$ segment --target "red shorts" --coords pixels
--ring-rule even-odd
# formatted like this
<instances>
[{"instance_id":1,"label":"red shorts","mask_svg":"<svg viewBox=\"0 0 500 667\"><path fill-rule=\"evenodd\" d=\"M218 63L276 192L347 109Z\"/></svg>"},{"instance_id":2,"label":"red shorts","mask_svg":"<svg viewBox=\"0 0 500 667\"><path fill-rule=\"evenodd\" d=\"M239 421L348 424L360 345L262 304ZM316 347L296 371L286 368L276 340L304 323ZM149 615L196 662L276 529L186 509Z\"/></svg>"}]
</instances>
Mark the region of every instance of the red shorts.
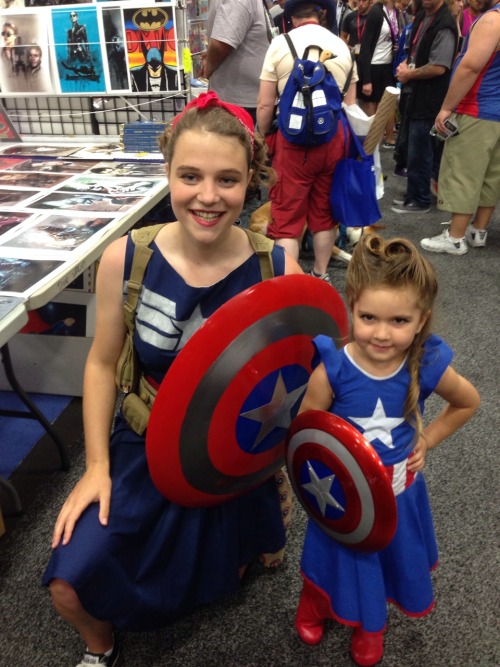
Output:
<instances>
[{"instance_id":1,"label":"red shorts","mask_svg":"<svg viewBox=\"0 0 500 667\"><path fill-rule=\"evenodd\" d=\"M267 230L267 235L272 238L300 238L306 223L312 233L331 229L335 224L332 219L330 207L330 193L335 167L344 154L344 134L339 120L339 127L334 138L327 144L311 148L307 148L286 141L278 130L276 137L276 143L272 166L277 171L278 181L270 190L271 210L272 219Z\"/></svg>"}]
</instances>

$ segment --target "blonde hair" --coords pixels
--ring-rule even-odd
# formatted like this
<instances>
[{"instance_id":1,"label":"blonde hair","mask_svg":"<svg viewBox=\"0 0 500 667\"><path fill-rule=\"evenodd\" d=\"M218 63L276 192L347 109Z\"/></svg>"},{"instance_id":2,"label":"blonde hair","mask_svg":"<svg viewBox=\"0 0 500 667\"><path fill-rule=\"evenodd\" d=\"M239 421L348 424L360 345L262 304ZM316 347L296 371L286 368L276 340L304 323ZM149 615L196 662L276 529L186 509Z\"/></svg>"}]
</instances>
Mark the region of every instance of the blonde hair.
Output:
<instances>
[{"instance_id":1,"label":"blonde hair","mask_svg":"<svg viewBox=\"0 0 500 667\"><path fill-rule=\"evenodd\" d=\"M438 289L436 274L432 265L422 256L411 242L402 238L385 239L377 234L368 234L362 236L355 248L348 266L346 281L346 295L351 311L364 290L382 287L399 289L410 288L416 293L418 307L422 314L431 313ZM423 351L423 346L431 331L431 318L429 315L420 331L414 338L408 352L407 365L410 375L410 382L404 408L404 418L416 428L417 434L420 434L422 427L422 418L419 406L420 385L419 372Z\"/></svg>"},{"instance_id":2,"label":"blonde hair","mask_svg":"<svg viewBox=\"0 0 500 667\"><path fill-rule=\"evenodd\" d=\"M234 115L222 108L214 105L201 108L194 107L181 113L174 126L170 125L159 138L159 145L166 162L171 163L175 152L176 142L183 132L190 130L201 130L217 134L221 136L235 138L242 145L245 150L248 168L253 170L249 188L255 188L262 184L271 185L276 181L275 171L267 165L267 147L263 138L257 134L251 137L247 128Z\"/></svg>"}]
</instances>

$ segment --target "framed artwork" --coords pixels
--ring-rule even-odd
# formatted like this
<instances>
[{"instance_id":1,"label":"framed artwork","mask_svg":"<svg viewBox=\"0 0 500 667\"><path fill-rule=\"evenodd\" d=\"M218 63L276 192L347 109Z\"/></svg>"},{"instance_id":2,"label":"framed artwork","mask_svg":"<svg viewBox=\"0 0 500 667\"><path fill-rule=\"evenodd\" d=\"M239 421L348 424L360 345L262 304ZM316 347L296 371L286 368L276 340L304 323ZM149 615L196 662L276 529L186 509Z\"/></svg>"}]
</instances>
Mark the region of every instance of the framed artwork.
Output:
<instances>
[{"instance_id":1,"label":"framed artwork","mask_svg":"<svg viewBox=\"0 0 500 667\"><path fill-rule=\"evenodd\" d=\"M4 211L0 210L0 237L10 231L14 229L19 225L29 218L32 214L26 212L10 211Z\"/></svg>"},{"instance_id":2,"label":"framed artwork","mask_svg":"<svg viewBox=\"0 0 500 667\"><path fill-rule=\"evenodd\" d=\"M67 211L84 211L121 213L127 211L141 201L142 196L133 197L129 196L111 196L102 194L71 192L52 192L27 204L26 207L32 209L59 209L63 208Z\"/></svg>"},{"instance_id":3,"label":"framed artwork","mask_svg":"<svg viewBox=\"0 0 500 667\"><path fill-rule=\"evenodd\" d=\"M127 55L127 44L126 40L122 9L118 6L112 6L108 7L103 5L100 12L100 15L105 47L103 51L105 62L104 72L106 81L106 87L109 92L129 92L131 86Z\"/></svg>"},{"instance_id":4,"label":"framed artwork","mask_svg":"<svg viewBox=\"0 0 500 667\"><path fill-rule=\"evenodd\" d=\"M54 173L71 175L75 173L79 173L85 171L97 163L93 161L74 161L57 159L56 160L30 159L28 160L10 160L12 166L6 166L5 171L10 172L27 172Z\"/></svg>"},{"instance_id":5,"label":"framed artwork","mask_svg":"<svg viewBox=\"0 0 500 667\"><path fill-rule=\"evenodd\" d=\"M97 176L89 176L83 175L74 177L58 189L58 192L96 193L110 195L136 196L139 195L144 196L163 181L159 178L153 178L149 179L143 178L139 179L135 178L123 178L117 179L112 177L107 179Z\"/></svg>"},{"instance_id":6,"label":"framed artwork","mask_svg":"<svg viewBox=\"0 0 500 667\"><path fill-rule=\"evenodd\" d=\"M44 214L37 216L33 222L24 225L7 236L4 240L0 238L0 253L7 254L6 246L11 249L29 249L36 253L42 253L46 251L72 251L80 247L87 241L93 238L115 219L112 217L98 217L75 213L62 215L58 214Z\"/></svg>"},{"instance_id":7,"label":"framed artwork","mask_svg":"<svg viewBox=\"0 0 500 667\"><path fill-rule=\"evenodd\" d=\"M100 34L96 6L85 5L80 7L51 8L51 23L53 38L54 57L57 67L57 88L60 93L80 93L106 92Z\"/></svg>"},{"instance_id":8,"label":"framed artwork","mask_svg":"<svg viewBox=\"0 0 500 667\"><path fill-rule=\"evenodd\" d=\"M181 80L177 55L177 46L175 16L173 2L165 3L138 4L134 6L124 5L123 10L129 70L132 92L153 92L157 93L181 90Z\"/></svg>"},{"instance_id":9,"label":"framed artwork","mask_svg":"<svg viewBox=\"0 0 500 667\"><path fill-rule=\"evenodd\" d=\"M141 161L131 162L121 162L113 161L111 162L100 162L91 167L88 171L88 174L109 177L166 177L166 172L164 163L140 162Z\"/></svg>"},{"instance_id":10,"label":"framed artwork","mask_svg":"<svg viewBox=\"0 0 500 667\"><path fill-rule=\"evenodd\" d=\"M0 86L3 93L42 93L51 94L55 93L52 81L52 74L51 51L49 47L49 37L46 14L37 10L20 13L5 13L0 15L1 32L0 49Z\"/></svg>"},{"instance_id":11,"label":"framed artwork","mask_svg":"<svg viewBox=\"0 0 500 667\"><path fill-rule=\"evenodd\" d=\"M20 141L20 137L16 130L12 124L4 107L0 101L0 142L15 142ZM0 161L1 163L0 168L3 168L3 161Z\"/></svg>"}]
</instances>

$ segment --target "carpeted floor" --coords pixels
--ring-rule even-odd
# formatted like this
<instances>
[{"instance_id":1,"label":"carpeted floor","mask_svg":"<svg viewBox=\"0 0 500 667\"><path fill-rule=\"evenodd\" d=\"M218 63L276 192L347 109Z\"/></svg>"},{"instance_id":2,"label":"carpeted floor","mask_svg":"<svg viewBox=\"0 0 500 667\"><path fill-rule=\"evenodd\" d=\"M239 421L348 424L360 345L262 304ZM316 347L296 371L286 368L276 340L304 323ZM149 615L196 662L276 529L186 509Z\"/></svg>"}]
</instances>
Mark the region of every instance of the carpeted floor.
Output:
<instances>
[{"instance_id":1,"label":"carpeted floor","mask_svg":"<svg viewBox=\"0 0 500 667\"><path fill-rule=\"evenodd\" d=\"M471 249L466 256L430 255L440 277L440 292L434 330L444 336L456 352L455 367L475 383L483 397L480 411L466 427L429 455L426 471L440 549L440 565L434 576L437 606L430 616L420 620L406 618L394 608L390 610L385 654L380 667L499 667L500 659L498 611L499 591L499 550L498 438L500 419L498 379L500 369L495 344L500 321L500 211L496 212L485 249ZM277 572L263 571L260 566L252 566L238 596L200 611L159 632L130 634L124 637L124 665L136 667L350 667L348 629L333 623L328 625L323 641L316 648L301 644L292 626L300 589L299 566L305 519L303 511L298 507L291 530L285 566ZM51 530L58 508L83 469L79 402L73 402L57 424L69 447L73 465L68 473L54 471L58 464L49 442L27 459L27 465L14 476L27 510L18 520L7 516L9 531L0 541L0 663L4 667L73 667L81 656L81 643L72 630L59 620L39 582L49 555ZM436 234L448 216L433 209L429 214L400 216L390 211L391 199L404 188L404 180L393 176L390 150L382 152L382 163L388 177L382 207L385 236L403 235L417 242L424 236ZM345 265L332 261L330 271L335 287L343 294ZM428 406L429 417L441 408L438 400L431 399ZM301 258L306 269L311 267L311 255ZM248 221L248 207L241 222Z\"/></svg>"}]
</instances>

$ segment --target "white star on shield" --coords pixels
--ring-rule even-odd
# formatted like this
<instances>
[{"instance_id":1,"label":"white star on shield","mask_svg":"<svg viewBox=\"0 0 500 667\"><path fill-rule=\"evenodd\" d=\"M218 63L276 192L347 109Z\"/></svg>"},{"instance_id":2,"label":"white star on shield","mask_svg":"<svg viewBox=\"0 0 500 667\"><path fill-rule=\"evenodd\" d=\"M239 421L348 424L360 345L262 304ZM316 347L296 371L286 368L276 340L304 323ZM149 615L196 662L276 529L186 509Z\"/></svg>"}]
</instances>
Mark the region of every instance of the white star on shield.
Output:
<instances>
[{"instance_id":1,"label":"white star on shield","mask_svg":"<svg viewBox=\"0 0 500 667\"><path fill-rule=\"evenodd\" d=\"M333 482L335 478L334 474L325 477L320 479L309 461L307 461L308 470L311 481L302 485L305 490L315 496L322 515L325 516L326 505L328 505L338 510L345 511L345 510L330 493Z\"/></svg>"},{"instance_id":2,"label":"white star on shield","mask_svg":"<svg viewBox=\"0 0 500 667\"><path fill-rule=\"evenodd\" d=\"M299 398L306 388L306 384L299 386L288 393L280 370L270 402L246 412L241 413L241 416L261 423L261 427L253 445L250 451L253 451L274 428L279 428L288 429L292 420L292 416L291 411Z\"/></svg>"}]
</instances>

